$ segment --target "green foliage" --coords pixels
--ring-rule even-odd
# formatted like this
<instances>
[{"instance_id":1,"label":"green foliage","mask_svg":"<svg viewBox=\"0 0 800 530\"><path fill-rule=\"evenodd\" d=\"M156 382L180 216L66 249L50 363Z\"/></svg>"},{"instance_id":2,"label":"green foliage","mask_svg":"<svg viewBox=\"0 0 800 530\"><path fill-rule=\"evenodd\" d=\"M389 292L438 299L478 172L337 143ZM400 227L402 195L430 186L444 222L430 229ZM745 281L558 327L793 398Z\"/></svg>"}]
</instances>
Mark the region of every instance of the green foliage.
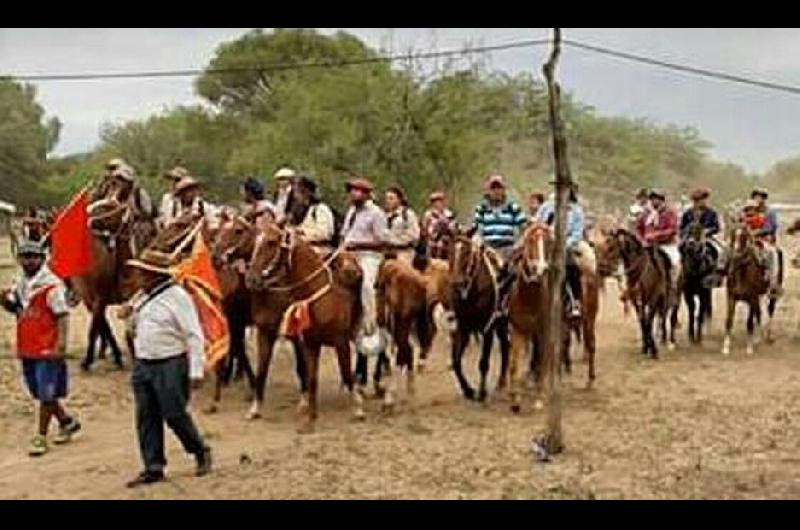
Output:
<instances>
[{"instance_id":1,"label":"green foliage","mask_svg":"<svg viewBox=\"0 0 800 530\"><path fill-rule=\"evenodd\" d=\"M35 101L36 93L32 85L22 84L6 79L0 79L0 198L16 203L23 204L36 200L36 188L45 168L45 161L47 154L57 143L61 125L57 118L46 120L44 109Z\"/></svg>"},{"instance_id":2,"label":"green foliage","mask_svg":"<svg viewBox=\"0 0 800 530\"><path fill-rule=\"evenodd\" d=\"M781 161L775 164L764 176L764 184L771 189L772 195L778 199L787 200L797 200L800 196L800 156Z\"/></svg>"}]
</instances>

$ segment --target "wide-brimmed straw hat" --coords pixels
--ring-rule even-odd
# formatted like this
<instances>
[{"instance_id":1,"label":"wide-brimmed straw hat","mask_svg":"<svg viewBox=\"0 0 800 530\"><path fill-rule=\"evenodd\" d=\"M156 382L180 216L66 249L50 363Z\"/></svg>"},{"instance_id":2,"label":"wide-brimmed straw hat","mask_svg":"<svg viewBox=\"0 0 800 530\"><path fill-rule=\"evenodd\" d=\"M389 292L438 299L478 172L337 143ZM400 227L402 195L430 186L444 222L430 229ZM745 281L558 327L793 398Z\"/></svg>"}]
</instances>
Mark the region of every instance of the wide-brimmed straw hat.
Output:
<instances>
[{"instance_id":1,"label":"wide-brimmed straw hat","mask_svg":"<svg viewBox=\"0 0 800 530\"><path fill-rule=\"evenodd\" d=\"M174 193L177 195L186 191L190 189L197 188L201 185L197 180L190 176L183 176L178 182L175 187Z\"/></svg>"},{"instance_id":2,"label":"wide-brimmed straw hat","mask_svg":"<svg viewBox=\"0 0 800 530\"><path fill-rule=\"evenodd\" d=\"M690 194L690 199L693 201L708 199L710 197L711 191L707 188L697 188L692 190Z\"/></svg>"},{"instance_id":3,"label":"wide-brimmed straw hat","mask_svg":"<svg viewBox=\"0 0 800 530\"><path fill-rule=\"evenodd\" d=\"M432 203L440 200L444 200L445 196L444 192L439 191L435 192L434 192L429 195L429 203Z\"/></svg>"},{"instance_id":4,"label":"wide-brimmed straw hat","mask_svg":"<svg viewBox=\"0 0 800 530\"><path fill-rule=\"evenodd\" d=\"M146 249L138 259L128 260L126 264L131 267L162 275L172 275L170 268L174 264L172 257L168 254L151 249Z\"/></svg>"},{"instance_id":5,"label":"wide-brimmed straw hat","mask_svg":"<svg viewBox=\"0 0 800 530\"><path fill-rule=\"evenodd\" d=\"M111 176L116 179L124 181L130 183L134 182L135 178L133 169L129 166L124 164L114 170Z\"/></svg>"},{"instance_id":6,"label":"wide-brimmed straw hat","mask_svg":"<svg viewBox=\"0 0 800 530\"><path fill-rule=\"evenodd\" d=\"M292 179L296 177L296 172L292 169L287 167L283 167L278 170L273 176L273 180L287 180Z\"/></svg>"},{"instance_id":7,"label":"wide-brimmed straw hat","mask_svg":"<svg viewBox=\"0 0 800 530\"><path fill-rule=\"evenodd\" d=\"M651 189L649 192L648 197L652 199L653 198L658 198L662 200L666 200L666 192L660 189Z\"/></svg>"},{"instance_id":8,"label":"wide-brimmed straw hat","mask_svg":"<svg viewBox=\"0 0 800 530\"><path fill-rule=\"evenodd\" d=\"M43 246L39 243L35 241L29 240L25 240L20 242L17 251L17 256L38 256L42 257L46 255L46 252Z\"/></svg>"},{"instance_id":9,"label":"wide-brimmed straw hat","mask_svg":"<svg viewBox=\"0 0 800 530\"><path fill-rule=\"evenodd\" d=\"M754 198L758 196L762 196L765 199L769 197L769 191L767 188L763 187L758 187L754 188L751 194L751 198Z\"/></svg>"},{"instance_id":10,"label":"wide-brimmed straw hat","mask_svg":"<svg viewBox=\"0 0 800 530\"><path fill-rule=\"evenodd\" d=\"M188 170L180 166L175 167L166 171L163 176L168 179L175 181L182 179L184 177L189 176Z\"/></svg>"},{"instance_id":11,"label":"wide-brimmed straw hat","mask_svg":"<svg viewBox=\"0 0 800 530\"><path fill-rule=\"evenodd\" d=\"M357 189L363 191L367 193L371 193L374 189L373 184L368 180L364 178L354 178L347 181L345 185L345 190L349 192L352 189Z\"/></svg>"}]
</instances>

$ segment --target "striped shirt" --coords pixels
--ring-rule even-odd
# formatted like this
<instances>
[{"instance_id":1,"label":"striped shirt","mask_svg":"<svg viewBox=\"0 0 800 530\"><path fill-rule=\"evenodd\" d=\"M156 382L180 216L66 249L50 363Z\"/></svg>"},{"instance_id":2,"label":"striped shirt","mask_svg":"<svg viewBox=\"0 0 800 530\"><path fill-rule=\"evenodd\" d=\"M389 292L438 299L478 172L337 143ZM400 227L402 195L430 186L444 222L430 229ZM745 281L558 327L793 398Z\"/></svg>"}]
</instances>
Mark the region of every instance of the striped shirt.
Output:
<instances>
[{"instance_id":1,"label":"striped shirt","mask_svg":"<svg viewBox=\"0 0 800 530\"><path fill-rule=\"evenodd\" d=\"M525 213L517 203L510 201L496 207L492 205L485 199L475 208L473 220L474 225L477 229L477 234L489 247L500 248L513 245L527 221Z\"/></svg>"}]
</instances>

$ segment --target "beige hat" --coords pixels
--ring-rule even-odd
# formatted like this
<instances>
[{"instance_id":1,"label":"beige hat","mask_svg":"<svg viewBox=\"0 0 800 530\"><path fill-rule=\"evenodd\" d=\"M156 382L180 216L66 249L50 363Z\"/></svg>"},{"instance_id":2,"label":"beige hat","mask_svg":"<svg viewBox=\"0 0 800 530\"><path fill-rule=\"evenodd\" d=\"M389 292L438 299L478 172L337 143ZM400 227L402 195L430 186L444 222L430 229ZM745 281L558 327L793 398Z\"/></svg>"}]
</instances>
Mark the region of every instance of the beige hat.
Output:
<instances>
[{"instance_id":1,"label":"beige hat","mask_svg":"<svg viewBox=\"0 0 800 530\"><path fill-rule=\"evenodd\" d=\"M116 169L122 166L126 166L127 164L123 159L119 158L113 158L107 162L106 167L108 169Z\"/></svg>"},{"instance_id":2,"label":"beige hat","mask_svg":"<svg viewBox=\"0 0 800 530\"><path fill-rule=\"evenodd\" d=\"M191 176L183 176L178 182L175 187L174 193L177 195L189 189L196 188L200 186L199 182Z\"/></svg>"},{"instance_id":3,"label":"beige hat","mask_svg":"<svg viewBox=\"0 0 800 530\"><path fill-rule=\"evenodd\" d=\"M112 172L112 177L127 182L134 182L134 172L132 168L124 163Z\"/></svg>"},{"instance_id":4,"label":"beige hat","mask_svg":"<svg viewBox=\"0 0 800 530\"><path fill-rule=\"evenodd\" d=\"M292 179L296 176L296 172L290 168L285 167L280 169L274 174L273 178L276 180Z\"/></svg>"},{"instance_id":5,"label":"beige hat","mask_svg":"<svg viewBox=\"0 0 800 530\"><path fill-rule=\"evenodd\" d=\"M173 274L169 267L174 265L172 258L169 254L147 248L138 259L127 260L127 266L158 274L169 275Z\"/></svg>"},{"instance_id":6,"label":"beige hat","mask_svg":"<svg viewBox=\"0 0 800 530\"><path fill-rule=\"evenodd\" d=\"M169 170L164 173L164 177L173 180L179 180L184 177L189 176L188 170L180 166L177 166Z\"/></svg>"}]
</instances>

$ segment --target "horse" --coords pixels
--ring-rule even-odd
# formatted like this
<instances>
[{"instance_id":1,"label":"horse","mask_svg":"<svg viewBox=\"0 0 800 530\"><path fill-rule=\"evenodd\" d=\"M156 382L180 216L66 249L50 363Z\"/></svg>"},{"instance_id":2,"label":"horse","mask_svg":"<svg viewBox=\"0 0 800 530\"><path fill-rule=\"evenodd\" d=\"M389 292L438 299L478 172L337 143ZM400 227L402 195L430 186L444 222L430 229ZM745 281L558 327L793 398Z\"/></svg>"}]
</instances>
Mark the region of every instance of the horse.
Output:
<instances>
[{"instance_id":1,"label":"horse","mask_svg":"<svg viewBox=\"0 0 800 530\"><path fill-rule=\"evenodd\" d=\"M509 370L509 393L512 412L517 413L521 410L521 403L519 376L521 361L530 344L531 347L531 369L540 390L543 379L542 360L541 354L545 351L548 332L547 328L550 294L550 287L547 275L549 267L548 256L551 255L553 242L548 227L542 224L534 223L527 228L522 236L522 251L517 263L517 276L512 286L509 301L509 315L511 342L511 348ZM537 408L541 406L541 400L537 399Z\"/></svg>"},{"instance_id":2,"label":"horse","mask_svg":"<svg viewBox=\"0 0 800 530\"><path fill-rule=\"evenodd\" d=\"M696 222L691 228L690 235L681 242L680 249L682 264L682 284L683 297L687 307L688 317L688 337L690 342L698 344L702 342L703 329L706 319L710 320L712 316L712 287L711 283L716 266L715 257L711 254L703 226Z\"/></svg>"},{"instance_id":3,"label":"horse","mask_svg":"<svg viewBox=\"0 0 800 530\"><path fill-rule=\"evenodd\" d=\"M225 301L226 316L234 323L231 327L232 338L231 347L249 367L244 346L245 329L249 325L255 326L258 334L258 364L251 385L254 392L253 401L246 418L253 421L261 416L261 409L264 399L266 383L283 314L292 301L288 293L259 291L255 292L247 286L246 273L247 264L253 255L258 234L258 229L254 224L243 217L237 216L223 221L212 250L212 257L216 268L221 274L220 279L228 285L226 289L232 296ZM296 361L295 368L302 394L307 392L307 381L305 360L297 342L293 340L292 344Z\"/></svg>"},{"instance_id":4,"label":"horse","mask_svg":"<svg viewBox=\"0 0 800 530\"><path fill-rule=\"evenodd\" d=\"M449 259L450 281L450 304L455 316L456 326L452 334L452 367L464 397L470 400L476 400L476 393L465 377L462 367L463 354L472 336L479 337L482 343L482 350L479 365L481 377L477 400L484 401L487 396L487 377L490 365L490 358L492 347L492 337L496 335L500 343L501 359L501 373L497 389L504 389L506 385L509 359L510 343L508 329L508 317L500 311L501 298L500 287L497 277L502 267L501 259L495 252L481 244L473 242L469 234L456 231L450 241Z\"/></svg>"},{"instance_id":5,"label":"horse","mask_svg":"<svg viewBox=\"0 0 800 530\"><path fill-rule=\"evenodd\" d=\"M401 372L405 372L407 380L407 391L409 398L414 396L414 353L409 340L412 327L416 332L421 351L429 352L433 341L433 305L429 301L428 284L422 274L409 264L389 254L380 264L376 281L376 301L377 325L389 333L396 347L395 365ZM390 383L384 397L384 411L391 411L394 405L395 380ZM392 374L393 378L400 374Z\"/></svg>"},{"instance_id":6,"label":"horse","mask_svg":"<svg viewBox=\"0 0 800 530\"><path fill-rule=\"evenodd\" d=\"M155 224L150 221L133 219L127 206L104 200L92 204L89 208L90 226L93 236L93 267L87 274L70 278L70 288L75 292L91 314L86 355L80 366L85 371L89 371L93 363L98 339L100 340L100 356L102 357L107 346L111 348L114 364L118 369L123 367L121 350L106 317L107 306L125 303L135 292L135 288L131 285L133 274L125 265L128 260L134 258L156 234Z\"/></svg>"},{"instance_id":7,"label":"horse","mask_svg":"<svg viewBox=\"0 0 800 530\"><path fill-rule=\"evenodd\" d=\"M336 351L341 380L352 398L354 419L361 420L365 418L363 407L363 390L356 387L351 365L351 341L355 340L362 313L360 296L361 280L357 281L361 268L354 269L354 260L347 260L345 270L340 271L338 281L331 269L331 264L340 255L341 249L324 259L306 242L292 230L281 228L273 222L267 222L257 240L246 277L246 285L250 290L264 292L266 297L279 293L288 294L294 302L284 314L283 332L298 337L306 362L308 386L301 399L300 409L304 416L299 432L306 433L314 431L318 414L317 405L320 354L322 346L333 347Z\"/></svg>"},{"instance_id":8,"label":"horse","mask_svg":"<svg viewBox=\"0 0 800 530\"><path fill-rule=\"evenodd\" d=\"M731 231L729 264L726 281L727 315L725 325L725 337L723 342L722 353L726 356L730 355L730 349L731 337L737 303L743 302L748 306L747 329L748 336L746 351L747 355L752 355L754 351L754 337L755 327L761 323L761 300L768 293L769 283L764 273L764 268L759 257L755 236L747 226L740 224ZM774 312L776 301L771 297L768 307L770 321Z\"/></svg>"},{"instance_id":9,"label":"horse","mask_svg":"<svg viewBox=\"0 0 800 530\"><path fill-rule=\"evenodd\" d=\"M666 324L670 292L670 266L667 258L655 249L645 247L635 235L625 229L620 228L616 230L610 239L607 251L610 263L615 264L621 261L623 265L630 298L635 308L641 331L642 354L658 359L658 349L653 332L653 324L657 316L661 318L662 326L662 343L667 341ZM671 340L673 345L677 311L671 313Z\"/></svg>"}]
</instances>

